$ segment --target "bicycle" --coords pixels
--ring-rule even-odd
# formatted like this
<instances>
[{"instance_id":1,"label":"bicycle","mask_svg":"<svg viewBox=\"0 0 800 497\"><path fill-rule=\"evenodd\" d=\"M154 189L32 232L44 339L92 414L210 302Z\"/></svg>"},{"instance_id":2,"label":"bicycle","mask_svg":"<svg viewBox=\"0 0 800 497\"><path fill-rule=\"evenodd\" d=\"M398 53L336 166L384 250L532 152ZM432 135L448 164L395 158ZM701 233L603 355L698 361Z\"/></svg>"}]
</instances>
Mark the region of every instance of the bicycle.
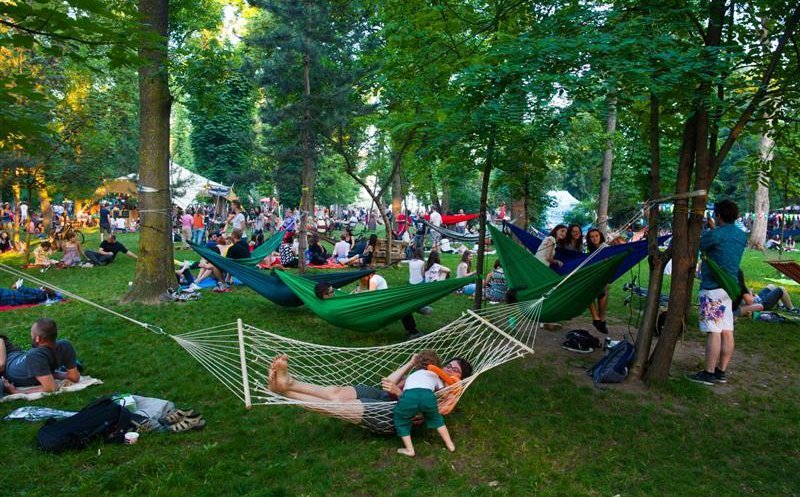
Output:
<instances>
[{"instance_id":1,"label":"bicycle","mask_svg":"<svg viewBox=\"0 0 800 497\"><path fill-rule=\"evenodd\" d=\"M67 223L66 225L60 226L54 230L50 237L50 242L55 250L61 250L62 241L67 240L67 235L71 233L75 234L77 240L82 246L85 242L85 237L82 231L75 229L71 223Z\"/></svg>"}]
</instances>

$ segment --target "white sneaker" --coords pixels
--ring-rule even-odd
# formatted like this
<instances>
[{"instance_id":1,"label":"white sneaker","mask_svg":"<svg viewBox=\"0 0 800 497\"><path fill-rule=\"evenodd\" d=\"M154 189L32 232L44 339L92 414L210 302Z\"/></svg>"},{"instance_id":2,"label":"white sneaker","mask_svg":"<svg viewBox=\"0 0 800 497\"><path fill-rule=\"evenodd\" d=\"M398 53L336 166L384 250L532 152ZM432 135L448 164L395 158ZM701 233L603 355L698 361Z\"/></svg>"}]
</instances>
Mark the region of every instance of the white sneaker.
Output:
<instances>
[{"instance_id":1,"label":"white sneaker","mask_svg":"<svg viewBox=\"0 0 800 497\"><path fill-rule=\"evenodd\" d=\"M188 290L191 292L197 291L201 290L201 287L200 287L196 284L194 282L189 285Z\"/></svg>"},{"instance_id":2,"label":"white sneaker","mask_svg":"<svg viewBox=\"0 0 800 497\"><path fill-rule=\"evenodd\" d=\"M14 284L11 288L17 290L23 286L24 282L25 281L21 278L19 278Z\"/></svg>"}]
</instances>

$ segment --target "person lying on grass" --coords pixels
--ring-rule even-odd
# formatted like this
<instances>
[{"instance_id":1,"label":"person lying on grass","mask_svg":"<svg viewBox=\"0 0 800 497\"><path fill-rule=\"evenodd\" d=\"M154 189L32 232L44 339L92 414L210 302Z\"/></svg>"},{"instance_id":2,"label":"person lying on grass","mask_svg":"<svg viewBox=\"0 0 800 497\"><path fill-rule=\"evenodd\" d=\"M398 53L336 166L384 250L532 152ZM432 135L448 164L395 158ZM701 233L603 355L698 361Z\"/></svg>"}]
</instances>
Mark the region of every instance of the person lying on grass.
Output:
<instances>
[{"instance_id":1,"label":"person lying on grass","mask_svg":"<svg viewBox=\"0 0 800 497\"><path fill-rule=\"evenodd\" d=\"M0 337L2 348L0 352L0 364L4 365L4 370L0 366L0 371L4 375L3 384L4 390L10 394L17 393L17 387L35 387L25 391L26 393L45 392L52 392L57 389L55 379L65 379L75 383L80 382L80 374L77 368L75 349L69 341L57 339L58 332L56 323L50 318L40 318L32 325L30 334L31 338L32 348L24 352L4 336Z\"/></svg>"},{"instance_id":2,"label":"person lying on grass","mask_svg":"<svg viewBox=\"0 0 800 497\"><path fill-rule=\"evenodd\" d=\"M381 380L380 388L363 384L336 386L314 384L297 380L288 370L289 357L285 355L276 356L273 360L268 374L268 388L273 392L291 399L313 403L333 403L338 404L335 408L315 407L314 410L332 414L362 425L375 432L394 431L394 419L390 416L364 416L365 404L396 401L402 394L406 375L416 366L416 353L409 361ZM444 363L443 372L460 380L469 377L472 373L473 367L466 359L455 357ZM454 409L458 399L458 395L445 395L438 407L439 413L445 417ZM423 421L419 419L414 422Z\"/></svg>"},{"instance_id":3,"label":"person lying on grass","mask_svg":"<svg viewBox=\"0 0 800 497\"><path fill-rule=\"evenodd\" d=\"M11 289L0 288L0 306L15 306L41 303L56 297L56 293L52 289L46 288L38 288L24 287L21 278Z\"/></svg>"},{"instance_id":4,"label":"person lying on grass","mask_svg":"<svg viewBox=\"0 0 800 497\"><path fill-rule=\"evenodd\" d=\"M740 286L746 290L741 296L738 308L733 310L734 317L746 317L750 316L755 312L774 309L777 305L780 302L788 312L797 313L798 309L794 307L789 294L786 288L770 284L756 294L753 290L745 287L741 271L740 272Z\"/></svg>"}]
</instances>

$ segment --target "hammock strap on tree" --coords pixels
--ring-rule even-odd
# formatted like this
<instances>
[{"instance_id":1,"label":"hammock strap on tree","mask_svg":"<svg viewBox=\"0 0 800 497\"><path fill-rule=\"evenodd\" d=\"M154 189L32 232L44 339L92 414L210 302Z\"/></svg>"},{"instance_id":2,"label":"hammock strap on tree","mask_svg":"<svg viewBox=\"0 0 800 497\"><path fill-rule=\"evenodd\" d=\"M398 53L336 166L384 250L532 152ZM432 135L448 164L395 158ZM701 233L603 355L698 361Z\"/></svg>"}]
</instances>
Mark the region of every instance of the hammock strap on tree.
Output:
<instances>
[{"instance_id":1,"label":"hammock strap on tree","mask_svg":"<svg viewBox=\"0 0 800 497\"><path fill-rule=\"evenodd\" d=\"M295 307L304 304L292 290L273 273L250 267L240 265L237 259L228 259L207 248L191 244L190 245L197 253L221 270L230 274L247 286L264 297L279 305L287 307ZM361 270L359 271L331 272L303 276L314 284L320 281L324 281L329 283L337 289L355 281L373 271L369 270Z\"/></svg>"},{"instance_id":2,"label":"hammock strap on tree","mask_svg":"<svg viewBox=\"0 0 800 497\"><path fill-rule=\"evenodd\" d=\"M314 292L315 282L291 274L285 271L276 271L278 276L306 305L311 311L324 320L334 325L356 331L367 332L373 331L401 318L441 298L466 285L475 281L475 277L459 278L420 284L394 287L383 290L346 294L339 292L333 297L322 299L318 298Z\"/></svg>"}]
</instances>

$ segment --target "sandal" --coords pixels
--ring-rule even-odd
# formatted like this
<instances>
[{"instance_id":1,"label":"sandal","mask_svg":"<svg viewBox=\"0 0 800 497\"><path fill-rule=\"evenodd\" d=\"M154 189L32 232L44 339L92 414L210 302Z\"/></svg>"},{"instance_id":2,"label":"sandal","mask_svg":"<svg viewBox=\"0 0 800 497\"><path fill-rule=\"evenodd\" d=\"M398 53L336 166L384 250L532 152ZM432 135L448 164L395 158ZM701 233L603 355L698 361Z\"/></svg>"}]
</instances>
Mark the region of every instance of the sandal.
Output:
<instances>
[{"instance_id":1,"label":"sandal","mask_svg":"<svg viewBox=\"0 0 800 497\"><path fill-rule=\"evenodd\" d=\"M174 424L181 421L185 418L197 416L193 409L186 410L174 409L166 413L163 419L169 424Z\"/></svg>"},{"instance_id":2,"label":"sandal","mask_svg":"<svg viewBox=\"0 0 800 497\"><path fill-rule=\"evenodd\" d=\"M176 433L188 431L195 429L202 429L205 425L205 420L199 415L193 417L186 417L179 421L175 423L168 426L169 431Z\"/></svg>"}]
</instances>

